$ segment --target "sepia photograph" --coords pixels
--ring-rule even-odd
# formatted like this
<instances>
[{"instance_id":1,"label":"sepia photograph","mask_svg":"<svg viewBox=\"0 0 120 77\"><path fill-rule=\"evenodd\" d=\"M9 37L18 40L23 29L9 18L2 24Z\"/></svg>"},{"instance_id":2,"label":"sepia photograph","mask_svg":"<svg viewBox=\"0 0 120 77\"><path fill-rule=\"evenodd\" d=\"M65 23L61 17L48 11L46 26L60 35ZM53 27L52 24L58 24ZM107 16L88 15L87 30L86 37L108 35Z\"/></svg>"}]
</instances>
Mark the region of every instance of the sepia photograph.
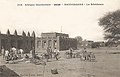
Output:
<instances>
[{"instance_id":1,"label":"sepia photograph","mask_svg":"<svg viewBox=\"0 0 120 77\"><path fill-rule=\"evenodd\" d=\"M119 77L120 75L120 37L120 0L52 0L0 0L0 57L0 77Z\"/></svg>"}]
</instances>

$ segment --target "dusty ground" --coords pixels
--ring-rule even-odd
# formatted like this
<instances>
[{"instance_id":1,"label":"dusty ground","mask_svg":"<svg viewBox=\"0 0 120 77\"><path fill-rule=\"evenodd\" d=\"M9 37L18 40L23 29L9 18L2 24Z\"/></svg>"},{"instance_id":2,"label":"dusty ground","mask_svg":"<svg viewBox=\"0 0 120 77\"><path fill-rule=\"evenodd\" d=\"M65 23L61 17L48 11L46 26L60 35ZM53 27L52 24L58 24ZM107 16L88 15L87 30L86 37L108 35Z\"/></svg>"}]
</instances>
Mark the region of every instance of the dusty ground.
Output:
<instances>
[{"instance_id":1,"label":"dusty ground","mask_svg":"<svg viewBox=\"0 0 120 77\"><path fill-rule=\"evenodd\" d=\"M80 59L78 58L66 59L63 57L64 51L61 52L61 57L62 57L59 61L53 60L50 61L52 62L47 62L47 66L46 64L45 69L44 76L43 76L43 72L44 66L42 65L36 65L29 63L10 64L6 64L7 67L16 72L19 76L23 77L120 77L120 54L109 54L109 52L120 52L120 50L112 49L105 49L101 48L99 49L88 49L88 51L91 51L95 53L96 57L96 61L94 62L84 61L80 61ZM57 68L59 74L54 75L50 73L52 68ZM2 60L1 58L1 63L0 65L3 65Z\"/></svg>"}]
</instances>

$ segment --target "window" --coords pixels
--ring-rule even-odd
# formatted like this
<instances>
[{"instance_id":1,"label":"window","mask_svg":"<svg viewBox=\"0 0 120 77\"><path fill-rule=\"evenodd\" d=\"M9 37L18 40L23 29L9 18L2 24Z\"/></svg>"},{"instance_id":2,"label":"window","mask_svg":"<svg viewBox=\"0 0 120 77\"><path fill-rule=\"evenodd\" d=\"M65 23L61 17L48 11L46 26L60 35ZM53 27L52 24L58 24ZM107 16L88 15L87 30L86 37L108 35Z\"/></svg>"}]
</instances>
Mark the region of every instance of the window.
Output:
<instances>
[{"instance_id":1,"label":"window","mask_svg":"<svg viewBox=\"0 0 120 77\"><path fill-rule=\"evenodd\" d=\"M42 48L45 48L46 46L46 40L43 40L42 44Z\"/></svg>"},{"instance_id":2,"label":"window","mask_svg":"<svg viewBox=\"0 0 120 77\"><path fill-rule=\"evenodd\" d=\"M37 47L38 49L41 45L41 41L37 41Z\"/></svg>"},{"instance_id":3,"label":"window","mask_svg":"<svg viewBox=\"0 0 120 77\"><path fill-rule=\"evenodd\" d=\"M57 42L58 41L54 40L54 47L57 47Z\"/></svg>"}]
</instances>

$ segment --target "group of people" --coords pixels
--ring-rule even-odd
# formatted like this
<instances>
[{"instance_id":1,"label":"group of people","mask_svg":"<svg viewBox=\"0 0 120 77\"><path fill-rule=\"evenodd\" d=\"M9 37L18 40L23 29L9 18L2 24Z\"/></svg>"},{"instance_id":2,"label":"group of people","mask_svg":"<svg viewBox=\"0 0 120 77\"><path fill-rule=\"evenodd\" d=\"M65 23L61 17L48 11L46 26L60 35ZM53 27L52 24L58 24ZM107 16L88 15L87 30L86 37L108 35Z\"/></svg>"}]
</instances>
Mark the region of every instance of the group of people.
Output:
<instances>
[{"instance_id":1,"label":"group of people","mask_svg":"<svg viewBox=\"0 0 120 77\"><path fill-rule=\"evenodd\" d=\"M17 59L25 57L26 58L30 58L30 56L27 55L23 50L24 49L17 49L14 47L13 47L9 50L5 50L2 46L1 53L2 55L4 60L8 61L11 60L17 60ZM86 48L85 48L80 52L82 53L75 53L73 49L71 47L67 53L64 53L70 57L68 58L74 58L76 55L80 57L82 61L83 60L91 60L93 57L95 60L95 57L93 53L91 52L87 52ZM47 47L46 50L47 53L46 53L43 55L48 62L50 58L51 60L52 58L58 60L59 60L60 56L59 57L60 53L59 51L55 46L54 51L51 47ZM37 58L37 59L40 58L40 57L35 54L35 48L32 48L31 52L30 50L31 58L33 59L33 60Z\"/></svg>"},{"instance_id":2,"label":"group of people","mask_svg":"<svg viewBox=\"0 0 120 77\"><path fill-rule=\"evenodd\" d=\"M2 54L3 59L7 61L20 59L23 58L30 58L30 56L28 56L28 54L23 51L25 50L21 49L18 49L14 47L10 48L10 50L5 49L7 50L5 50L2 46L1 52L1 56ZM31 53L31 57L33 60L36 56L35 57L35 52L34 48L32 49L30 55Z\"/></svg>"},{"instance_id":3,"label":"group of people","mask_svg":"<svg viewBox=\"0 0 120 77\"><path fill-rule=\"evenodd\" d=\"M3 57L3 59L5 59L7 61L11 60L15 60L19 57L22 57L24 53L23 49L18 49L18 50L14 47L10 48L10 50L5 50L2 46L1 53Z\"/></svg>"},{"instance_id":4,"label":"group of people","mask_svg":"<svg viewBox=\"0 0 120 77\"><path fill-rule=\"evenodd\" d=\"M65 53L66 58L80 58L80 59L85 61L89 60L93 60L94 59L95 61L95 56L93 52L89 52L85 49L87 48L84 48L80 51L76 51L76 52L71 48L68 49L70 50Z\"/></svg>"},{"instance_id":5,"label":"group of people","mask_svg":"<svg viewBox=\"0 0 120 77\"><path fill-rule=\"evenodd\" d=\"M18 49L14 47L10 48L10 50L4 49L2 46L1 50L1 54L3 58L5 61L16 60L20 58L29 58L27 57L34 59L38 58L38 57L35 52L35 48L32 48L31 52L30 50L30 55L28 56L29 55L22 50L24 49ZM60 53L58 52L60 51L55 48L54 49L53 51L51 47L47 47L46 51L47 51L46 55L45 53L44 56L47 60L48 61L50 59L55 58L57 61L60 57L59 56ZM39 56L39 58L40 58L40 57Z\"/></svg>"},{"instance_id":6,"label":"group of people","mask_svg":"<svg viewBox=\"0 0 120 77\"><path fill-rule=\"evenodd\" d=\"M67 59L68 58L73 58L74 56L74 50L71 48L68 49L70 50L65 53Z\"/></svg>"},{"instance_id":7,"label":"group of people","mask_svg":"<svg viewBox=\"0 0 120 77\"><path fill-rule=\"evenodd\" d=\"M59 51L58 49L57 51L56 46L53 51L51 47L47 47L46 52L48 53L45 54L47 61L50 59L55 58L57 60L60 58L59 55L60 54Z\"/></svg>"},{"instance_id":8,"label":"group of people","mask_svg":"<svg viewBox=\"0 0 120 77\"><path fill-rule=\"evenodd\" d=\"M95 60L95 56L93 52L87 52L86 48L85 47L82 51L82 55L83 55L81 58L82 61L82 57L84 61L90 60L88 61Z\"/></svg>"}]
</instances>

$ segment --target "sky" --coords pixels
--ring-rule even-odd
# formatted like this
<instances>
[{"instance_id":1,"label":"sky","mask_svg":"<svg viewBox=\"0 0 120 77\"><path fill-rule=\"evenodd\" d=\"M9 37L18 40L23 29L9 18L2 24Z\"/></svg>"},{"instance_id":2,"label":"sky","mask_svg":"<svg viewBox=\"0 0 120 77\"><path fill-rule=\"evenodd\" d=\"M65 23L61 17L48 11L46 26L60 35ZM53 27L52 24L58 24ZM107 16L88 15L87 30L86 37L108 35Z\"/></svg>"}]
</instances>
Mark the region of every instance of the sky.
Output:
<instances>
[{"instance_id":1,"label":"sky","mask_svg":"<svg viewBox=\"0 0 120 77\"><path fill-rule=\"evenodd\" d=\"M0 0L0 29L1 33L5 34L9 28L11 34L13 34L15 30L16 29L21 36L23 30L24 31L25 31L27 35L28 30L31 34L33 30L34 32L35 30L36 36L40 37L42 31L43 32L61 32L61 25L62 27L62 33L66 33L70 35L69 36L73 38L77 36L81 36L84 39L96 41L103 41L104 33L103 28L99 26L98 21L99 18L103 17L106 13L115 11L116 10L120 9L120 0L80 0ZM87 4L94 3L105 4L103 5L96 5L90 6L92 5L86 6L87 5L81 6L83 5L79 6L24 6L24 4L44 4L47 3L51 4L58 3L62 4L67 3L76 3ZM23 6L17 6L17 4L23 4Z\"/></svg>"}]
</instances>

